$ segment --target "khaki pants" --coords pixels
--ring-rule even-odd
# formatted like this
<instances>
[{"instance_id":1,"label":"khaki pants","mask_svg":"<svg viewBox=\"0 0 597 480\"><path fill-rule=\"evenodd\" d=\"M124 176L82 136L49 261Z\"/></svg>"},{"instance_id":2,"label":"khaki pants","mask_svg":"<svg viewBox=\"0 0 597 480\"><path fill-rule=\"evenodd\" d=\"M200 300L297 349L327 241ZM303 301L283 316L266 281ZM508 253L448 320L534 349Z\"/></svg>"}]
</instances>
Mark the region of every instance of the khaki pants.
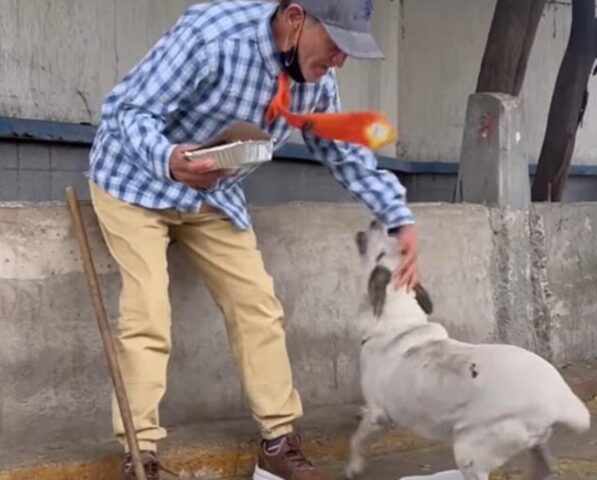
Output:
<instances>
[{"instance_id":1,"label":"khaki pants","mask_svg":"<svg viewBox=\"0 0 597 480\"><path fill-rule=\"evenodd\" d=\"M111 196L94 184L90 183L92 201L107 245L121 271L122 287L119 308L119 323L116 339L118 355L141 449L156 449L157 441L165 437L167 432L159 425L158 406L165 392L167 369L171 345L170 330L171 325L166 251L171 237L176 239L188 252L204 278L210 292L225 318L230 345L255 419L259 424L263 438L271 438L292 432L292 422L302 415L301 401L295 389L286 348L282 308L275 295L272 279L266 271L252 230L244 231L235 228L225 215L204 204L198 213L181 213L174 210L149 210L123 202ZM114 395L112 405L114 429L117 438L125 445L124 428Z\"/></svg>"}]
</instances>

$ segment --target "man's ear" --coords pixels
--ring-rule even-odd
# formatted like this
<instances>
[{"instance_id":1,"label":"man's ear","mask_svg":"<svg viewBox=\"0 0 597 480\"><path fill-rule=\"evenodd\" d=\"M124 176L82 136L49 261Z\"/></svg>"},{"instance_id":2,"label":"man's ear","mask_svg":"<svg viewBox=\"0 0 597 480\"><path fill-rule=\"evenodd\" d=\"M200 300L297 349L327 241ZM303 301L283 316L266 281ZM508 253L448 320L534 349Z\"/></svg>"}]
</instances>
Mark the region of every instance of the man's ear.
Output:
<instances>
[{"instance_id":1,"label":"man's ear","mask_svg":"<svg viewBox=\"0 0 597 480\"><path fill-rule=\"evenodd\" d=\"M382 314L386 299L386 293L387 287L391 280L392 274L388 268L378 265L372 271L368 283L368 291L370 303L373 309L374 314L377 318Z\"/></svg>"},{"instance_id":2,"label":"man's ear","mask_svg":"<svg viewBox=\"0 0 597 480\"><path fill-rule=\"evenodd\" d=\"M431 299L427 291L420 284L416 284L413 288L415 295L416 300L421 308L427 315L431 315L433 311L433 304Z\"/></svg>"},{"instance_id":3,"label":"man's ear","mask_svg":"<svg viewBox=\"0 0 597 480\"><path fill-rule=\"evenodd\" d=\"M299 5L295 3L291 3L283 12L285 16L287 22L290 27L294 28L300 28L302 24L306 19L305 10Z\"/></svg>"}]
</instances>

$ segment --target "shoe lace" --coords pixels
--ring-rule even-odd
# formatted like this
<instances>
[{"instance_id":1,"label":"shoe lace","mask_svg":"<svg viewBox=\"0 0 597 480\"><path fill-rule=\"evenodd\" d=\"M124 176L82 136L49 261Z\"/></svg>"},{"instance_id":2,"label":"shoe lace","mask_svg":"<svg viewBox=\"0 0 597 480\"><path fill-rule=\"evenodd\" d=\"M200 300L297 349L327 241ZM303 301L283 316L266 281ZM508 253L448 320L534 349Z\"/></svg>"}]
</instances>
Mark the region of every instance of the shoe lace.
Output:
<instances>
[{"instance_id":1,"label":"shoe lace","mask_svg":"<svg viewBox=\"0 0 597 480\"><path fill-rule=\"evenodd\" d=\"M289 437L287 441L287 449L285 455L296 467L303 469L312 468L313 464L307 459L301 450L300 445L301 441L301 437L295 436L297 437Z\"/></svg>"}]
</instances>

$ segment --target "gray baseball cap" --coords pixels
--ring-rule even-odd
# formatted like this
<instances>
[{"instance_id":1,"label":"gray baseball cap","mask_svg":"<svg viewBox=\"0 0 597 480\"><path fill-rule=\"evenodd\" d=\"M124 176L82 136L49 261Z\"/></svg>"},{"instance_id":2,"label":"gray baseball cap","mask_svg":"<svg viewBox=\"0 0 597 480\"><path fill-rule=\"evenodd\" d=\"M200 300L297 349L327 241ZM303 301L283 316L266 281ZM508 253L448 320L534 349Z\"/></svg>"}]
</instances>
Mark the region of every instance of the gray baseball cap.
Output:
<instances>
[{"instance_id":1,"label":"gray baseball cap","mask_svg":"<svg viewBox=\"0 0 597 480\"><path fill-rule=\"evenodd\" d=\"M385 58L380 48L373 37L370 31L371 22L370 21L373 10L373 0L294 0L293 2L303 7L307 13L321 22L331 38L342 51L352 57L364 59L381 59Z\"/></svg>"}]
</instances>

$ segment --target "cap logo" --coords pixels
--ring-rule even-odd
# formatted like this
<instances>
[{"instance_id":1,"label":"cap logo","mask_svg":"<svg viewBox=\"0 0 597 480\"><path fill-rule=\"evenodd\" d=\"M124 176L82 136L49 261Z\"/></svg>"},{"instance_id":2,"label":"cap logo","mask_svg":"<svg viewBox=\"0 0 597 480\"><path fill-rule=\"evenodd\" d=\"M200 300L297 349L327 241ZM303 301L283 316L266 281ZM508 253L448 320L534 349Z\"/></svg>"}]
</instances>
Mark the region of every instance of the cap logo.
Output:
<instances>
[{"instance_id":1,"label":"cap logo","mask_svg":"<svg viewBox=\"0 0 597 480\"><path fill-rule=\"evenodd\" d=\"M362 6L364 18L368 21L369 21L373 11L373 0L363 0Z\"/></svg>"}]
</instances>

